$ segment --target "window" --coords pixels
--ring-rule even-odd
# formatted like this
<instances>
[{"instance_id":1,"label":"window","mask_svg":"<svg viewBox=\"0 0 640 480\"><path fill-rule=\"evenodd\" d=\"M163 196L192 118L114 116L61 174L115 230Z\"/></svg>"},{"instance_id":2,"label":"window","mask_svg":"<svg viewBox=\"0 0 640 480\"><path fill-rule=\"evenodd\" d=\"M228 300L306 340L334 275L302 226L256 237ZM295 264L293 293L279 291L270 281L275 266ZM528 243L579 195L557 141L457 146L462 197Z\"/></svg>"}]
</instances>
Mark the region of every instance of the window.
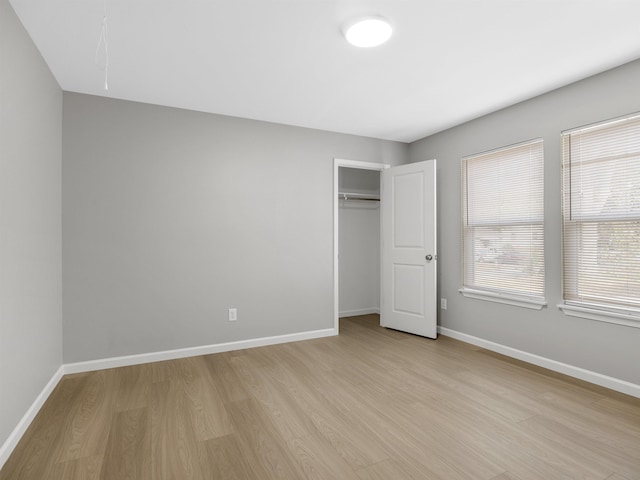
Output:
<instances>
[{"instance_id":1,"label":"window","mask_svg":"<svg viewBox=\"0 0 640 480\"><path fill-rule=\"evenodd\" d=\"M615 317L640 320L640 114L566 132L562 134L563 148L563 286L565 307L570 311L572 305Z\"/></svg>"},{"instance_id":2,"label":"window","mask_svg":"<svg viewBox=\"0 0 640 480\"><path fill-rule=\"evenodd\" d=\"M463 287L460 292L468 296L541 309L544 304L544 168L543 141L538 139L527 142L463 158L462 164L463 226Z\"/></svg>"}]
</instances>

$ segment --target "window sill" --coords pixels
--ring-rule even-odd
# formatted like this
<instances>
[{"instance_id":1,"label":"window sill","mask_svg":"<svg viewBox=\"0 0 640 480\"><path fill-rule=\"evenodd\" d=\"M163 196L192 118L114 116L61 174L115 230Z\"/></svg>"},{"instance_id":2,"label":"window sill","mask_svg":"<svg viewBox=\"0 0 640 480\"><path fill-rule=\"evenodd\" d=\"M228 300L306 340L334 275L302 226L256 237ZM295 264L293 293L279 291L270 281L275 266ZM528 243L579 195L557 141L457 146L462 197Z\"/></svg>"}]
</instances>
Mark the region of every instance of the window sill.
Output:
<instances>
[{"instance_id":1,"label":"window sill","mask_svg":"<svg viewBox=\"0 0 640 480\"><path fill-rule=\"evenodd\" d=\"M546 300L542 299L539 300L531 298L521 297L513 295L502 294L466 288L462 288L458 291L466 297L499 303L536 310L540 310L547 305Z\"/></svg>"},{"instance_id":2,"label":"window sill","mask_svg":"<svg viewBox=\"0 0 640 480\"><path fill-rule=\"evenodd\" d=\"M567 304L559 304L557 306L565 315L621 325L638 328L640 328L640 315L634 311L621 311L617 312L598 309L592 307Z\"/></svg>"}]
</instances>

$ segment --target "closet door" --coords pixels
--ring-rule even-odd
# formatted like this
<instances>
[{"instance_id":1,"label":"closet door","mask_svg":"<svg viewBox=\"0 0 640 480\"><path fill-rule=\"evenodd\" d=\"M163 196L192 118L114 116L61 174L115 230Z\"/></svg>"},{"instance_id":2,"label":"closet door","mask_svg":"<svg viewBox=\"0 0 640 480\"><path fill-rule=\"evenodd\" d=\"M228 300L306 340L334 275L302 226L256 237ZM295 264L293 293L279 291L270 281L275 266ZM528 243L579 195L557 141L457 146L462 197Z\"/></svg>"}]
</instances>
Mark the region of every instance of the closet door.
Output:
<instances>
[{"instance_id":1,"label":"closet door","mask_svg":"<svg viewBox=\"0 0 640 480\"><path fill-rule=\"evenodd\" d=\"M436 280L437 276L436 239L436 160L430 160L386 169L382 173L381 193L382 223L382 260L381 325L387 327L431 338L437 338L437 303Z\"/></svg>"}]
</instances>

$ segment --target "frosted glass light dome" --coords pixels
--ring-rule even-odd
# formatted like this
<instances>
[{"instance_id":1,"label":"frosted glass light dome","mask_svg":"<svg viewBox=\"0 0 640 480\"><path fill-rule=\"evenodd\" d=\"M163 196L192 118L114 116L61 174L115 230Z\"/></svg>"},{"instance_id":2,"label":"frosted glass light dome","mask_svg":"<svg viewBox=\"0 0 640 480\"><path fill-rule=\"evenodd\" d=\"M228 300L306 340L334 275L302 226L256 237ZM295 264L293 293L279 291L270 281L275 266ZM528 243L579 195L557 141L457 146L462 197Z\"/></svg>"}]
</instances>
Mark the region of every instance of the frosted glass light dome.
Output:
<instances>
[{"instance_id":1,"label":"frosted glass light dome","mask_svg":"<svg viewBox=\"0 0 640 480\"><path fill-rule=\"evenodd\" d=\"M348 42L355 46L365 48L377 46L386 42L392 36L392 27L388 21L379 17L369 17L357 21L349 26L345 32L345 36Z\"/></svg>"}]
</instances>

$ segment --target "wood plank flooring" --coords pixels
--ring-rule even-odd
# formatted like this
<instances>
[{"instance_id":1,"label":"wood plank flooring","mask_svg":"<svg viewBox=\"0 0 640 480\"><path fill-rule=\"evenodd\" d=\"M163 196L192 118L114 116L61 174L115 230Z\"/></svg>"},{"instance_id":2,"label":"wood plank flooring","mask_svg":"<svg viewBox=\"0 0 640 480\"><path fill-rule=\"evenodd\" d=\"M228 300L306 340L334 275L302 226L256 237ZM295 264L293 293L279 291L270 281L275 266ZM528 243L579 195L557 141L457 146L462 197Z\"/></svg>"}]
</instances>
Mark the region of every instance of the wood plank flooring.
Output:
<instances>
[{"instance_id":1,"label":"wood plank flooring","mask_svg":"<svg viewBox=\"0 0 640 480\"><path fill-rule=\"evenodd\" d=\"M161 479L278 479L405 480L411 479L476 480L537 480L541 479L640 480L640 400L539 368L445 337L434 341L378 327L375 314L341 320L341 336L67 376L63 378L0 473L0 480Z\"/></svg>"}]
</instances>

